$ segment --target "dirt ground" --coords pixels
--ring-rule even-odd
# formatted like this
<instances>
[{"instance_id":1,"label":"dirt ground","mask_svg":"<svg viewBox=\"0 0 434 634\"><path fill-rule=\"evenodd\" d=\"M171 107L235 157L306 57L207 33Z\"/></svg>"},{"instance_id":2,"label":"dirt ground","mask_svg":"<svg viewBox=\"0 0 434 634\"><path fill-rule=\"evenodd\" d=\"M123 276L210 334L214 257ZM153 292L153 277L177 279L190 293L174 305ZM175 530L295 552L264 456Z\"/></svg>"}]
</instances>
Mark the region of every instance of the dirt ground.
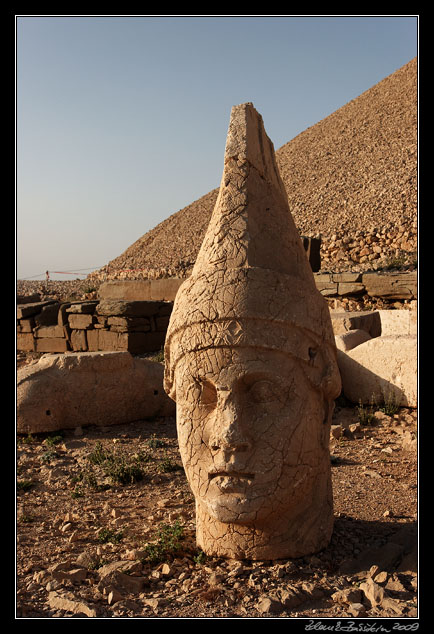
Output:
<instances>
[{"instance_id":1,"label":"dirt ground","mask_svg":"<svg viewBox=\"0 0 434 634\"><path fill-rule=\"evenodd\" d=\"M195 515L194 500L185 477L177 444L175 419L146 420L103 428L97 426L17 438L16 591L16 618L313 618L377 618L409 619L418 617L417 598L417 499L417 411L400 407L395 413L356 408L338 398L330 441L334 498L335 522L331 542L324 551L302 559L255 562L208 558L195 545Z\"/></svg>"}]
</instances>

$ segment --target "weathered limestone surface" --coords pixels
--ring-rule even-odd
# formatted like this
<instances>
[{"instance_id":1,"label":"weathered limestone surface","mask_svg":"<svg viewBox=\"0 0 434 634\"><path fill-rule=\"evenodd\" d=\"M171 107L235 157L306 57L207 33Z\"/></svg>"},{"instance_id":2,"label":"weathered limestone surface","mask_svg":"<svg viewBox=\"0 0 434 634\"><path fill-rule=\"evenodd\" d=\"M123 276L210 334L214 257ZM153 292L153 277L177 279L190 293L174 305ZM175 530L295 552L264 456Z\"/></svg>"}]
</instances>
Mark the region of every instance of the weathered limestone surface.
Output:
<instances>
[{"instance_id":1,"label":"weathered limestone surface","mask_svg":"<svg viewBox=\"0 0 434 634\"><path fill-rule=\"evenodd\" d=\"M183 280L178 278L165 278L167 279L147 280L110 281L102 284L99 288L98 295L101 300L114 300L118 299L128 301L148 301L152 300L159 301L173 301L180 286Z\"/></svg>"},{"instance_id":2,"label":"weathered limestone surface","mask_svg":"<svg viewBox=\"0 0 434 634\"><path fill-rule=\"evenodd\" d=\"M43 356L38 363L17 370L17 433L38 433L89 425L109 425L129 422L159 415L173 416L174 406L163 390L163 365L141 358L133 358L129 352L84 352Z\"/></svg>"},{"instance_id":3,"label":"weathered limestone surface","mask_svg":"<svg viewBox=\"0 0 434 634\"><path fill-rule=\"evenodd\" d=\"M27 351L35 351L35 340L32 333L26 332L17 332L17 341L16 345L18 350Z\"/></svg>"},{"instance_id":4,"label":"weathered limestone surface","mask_svg":"<svg viewBox=\"0 0 434 634\"><path fill-rule=\"evenodd\" d=\"M232 108L226 147L222 180L214 211L192 273L178 291L170 321L165 348L165 390L177 403L178 437L183 464L196 501L197 543L207 554L232 558L267 559L302 556L323 548L330 540L333 524L333 506L330 469L329 438L334 399L340 394L341 385L329 310L314 281L313 274L288 207L287 196L276 166L273 146L265 131L261 117L249 102Z\"/></svg>"},{"instance_id":5,"label":"weathered limestone surface","mask_svg":"<svg viewBox=\"0 0 434 634\"><path fill-rule=\"evenodd\" d=\"M47 305L42 308L41 312L34 317L36 325L40 327L56 325L59 307L59 303L55 302Z\"/></svg>"},{"instance_id":6,"label":"weathered limestone surface","mask_svg":"<svg viewBox=\"0 0 434 634\"><path fill-rule=\"evenodd\" d=\"M70 327L73 329L86 329L90 327L95 321L93 315L87 314L70 314L68 319Z\"/></svg>"},{"instance_id":7,"label":"weathered limestone surface","mask_svg":"<svg viewBox=\"0 0 434 634\"><path fill-rule=\"evenodd\" d=\"M57 325L45 326L40 326L35 328L34 333L35 338L64 338L64 332L63 327L56 324ZM57 320L57 314L56 317Z\"/></svg>"},{"instance_id":8,"label":"weathered limestone surface","mask_svg":"<svg viewBox=\"0 0 434 634\"><path fill-rule=\"evenodd\" d=\"M128 351L134 354L159 351L162 349L173 303L165 301L132 301L118 300L89 301L79 302L25 304L17 307L17 315L22 315L17 321L17 350L44 352L89 351Z\"/></svg>"},{"instance_id":9,"label":"weathered limestone surface","mask_svg":"<svg viewBox=\"0 0 434 634\"><path fill-rule=\"evenodd\" d=\"M70 340L71 346L73 351L88 351L86 331L82 329L71 330Z\"/></svg>"},{"instance_id":10,"label":"weathered limestone surface","mask_svg":"<svg viewBox=\"0 0 434 634\"><path fill-rule=\"evenodd\" d=\"M372 337L378 337L381 333L381 320L379 311L357 311L353 312L347 311L331 311L331 318L333 329L335 335L343 334L346 332L357 329L364 330Z\"/></svg>"},{"instance_id":11,"label":"weathered limestone surface","mask_svg":"<svg viewBox=\"0 0 434 634\"><path fill-rule=\"evenodd\" d=\"M345 352L352 349L361 344L367 341L372 338L370 334L365 330L359 329L354 329L343 333L335 335L335 340L337 349Z\"/></svg>"},{"instance_id":12,"label":"weathered limestone surface","mask_svg":"<svg viewBox=\"0 0 434 634\"><path fill-rule=\"evenodd\" d=\"M153 302L145 301L108 300L101 300L97 307L96 311L97 315L133 317L147 317L155 314L155 307ZM165 316L170 315L172 308L172 304L168 302L164 303L162 303L159 309L159 316Z\"/></svg>"},{"instance_id":13,"label":"weathered limestone surface","mask_svg":"<svg viewBox=\"0 0 434 634\"><path fill-rule=\"evenodd\" d=\"M324 297L343 296L356 296L366 294L375 297L380 297L390 300L396 299L398 300L413 299L417 298L417 272L407 271L402 272L386 272L358 273L336 273L328 272L315 274L315 281L318 289Z\"/></svg>"},{"instance_id":14,"label":"weathered limestone surface","mask_svg":"<svg viewBox=\"0 0 434 634\"><path fill-rule=\"evenodd\" d=\"M373 338L346 352L338 349L338 361L341 374L344 394L351 401L355 403L361 402L367 404L373 401L377 404L381 404L385 400L393 399L402 406L417 407L417 335L391 335Z\"/></svg>"},{"instance_id":15,"label":"weathered limestone surface","mask_svg":"<svg viewBox=\"0 0 434 634\"><path fill-rule=\"evenodd\" d=\"M417 311L413 310L379 310L378 312L380 316L381 326L381 332L382 336L391 335L407 334L416 335L417 333Z\"/></svg>"},{"instance_id":16,"label":"weathered limestone surface","mask_svg":"<svg viewBox=\"0 0 434 634\"><path fill-rule=\"evenodd\" d=\"M398 272L380 276L375 273L365 273L362 278L368 295L387 298L402 299L412 299L417 297L417 272L403 273Z\"/></svg>"},{"instance_id":17,"label":"weathered limestone surface","mask_svg":"<svg viewBox=\"0 0 434 634\"><path fill-rule=\"evenodd\" d=\"M38 302L23 304L17 304L17 319L26 318L39 313L47 306L51 304L55 303L54 300L49 300L42 302Z\"/></svg>"},{"instance_id":18,"label":"weathered limestone surface","mask_svg":"<svg viewBox=\"0 0 434 634\"><path fill-rule=\"evenodd\" d=\"M46 337L42 338L34 338L34 349L36 352L59 353L68 351L68 342L66 339L58 337Z\"/></svg>"}]
</instances>

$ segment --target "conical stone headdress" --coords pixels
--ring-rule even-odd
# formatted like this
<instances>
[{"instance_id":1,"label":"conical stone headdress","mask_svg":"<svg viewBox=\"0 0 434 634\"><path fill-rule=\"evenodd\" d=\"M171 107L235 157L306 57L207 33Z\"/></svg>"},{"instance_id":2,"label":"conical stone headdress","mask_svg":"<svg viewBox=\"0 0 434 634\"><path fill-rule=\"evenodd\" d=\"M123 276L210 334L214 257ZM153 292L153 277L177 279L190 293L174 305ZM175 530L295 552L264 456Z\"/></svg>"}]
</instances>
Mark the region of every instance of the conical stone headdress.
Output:
<instances>
[{"instance_id":1,"label":"conical stone headdress","mask_svg":"<svg viewBox=\"0 0 434 634\"><path fill-rule=\"evenodd\" d=\"M311 382L334 399L339 394L340 377L336 362L336 350L328 307L316 287L310 266L289 209L287 195L276 164L273 144L266 134L261 116L249 102L232 108L225 152L224 167L219 193L207 231L190 278L181 285L175 300L165 344L165 390L176 401L174 373L178 360L186 353L212 347L229 346L249 346L272 349L296 357L302 364Z\"/></svg>"}]
</instances>

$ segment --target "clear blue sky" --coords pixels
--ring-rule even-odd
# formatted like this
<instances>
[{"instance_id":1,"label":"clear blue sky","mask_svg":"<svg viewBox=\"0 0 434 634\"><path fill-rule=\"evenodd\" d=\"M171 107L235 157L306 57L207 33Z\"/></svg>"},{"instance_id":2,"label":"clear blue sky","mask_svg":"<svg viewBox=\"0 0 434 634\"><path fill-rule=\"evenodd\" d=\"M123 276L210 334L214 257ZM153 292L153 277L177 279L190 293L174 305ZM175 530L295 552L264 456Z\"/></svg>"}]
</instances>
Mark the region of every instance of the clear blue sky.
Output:
<instances>
[{"instance_id":1,"label":"clear blue sky","mask_svg":"<svg viewBox=\"0 0 434 634\"><path fill-rule=\"evenodd\" d=\"M33 16L16 16L16 97L17 203L16 210L17 278L44 279L47 268L52 279L75 279L77 275L59 275L53 271L75 271L83 275L108 263L160 222L219 185L223 167L223 157L231 106L250 100L263 117L267 133L277 149L401 67L418 55L418 20L416 16Z\"/></svg>"}]
</instances>

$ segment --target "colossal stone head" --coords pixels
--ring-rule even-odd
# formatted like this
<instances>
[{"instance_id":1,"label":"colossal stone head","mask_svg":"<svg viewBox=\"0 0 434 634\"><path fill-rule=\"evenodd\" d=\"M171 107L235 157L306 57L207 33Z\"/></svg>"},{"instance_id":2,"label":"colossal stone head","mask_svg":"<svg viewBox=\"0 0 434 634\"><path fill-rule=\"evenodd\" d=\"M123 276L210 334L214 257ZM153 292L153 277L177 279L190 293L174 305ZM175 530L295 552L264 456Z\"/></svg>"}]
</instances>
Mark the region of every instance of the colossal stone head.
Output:
<instances>
[{"instance_id":1,"label":"colossal stone head","mask_svg":"<svg viewBox=\"0 0 434 634\"><path fill-rule=\"evenodd\" d=\"M224 170L218 198L191 277L182 284L176 297L165 344L165 390L176 403L179 445L185 471L196 502L197 544L209 555L244 559L269 559L304 556L327 546L334 525L329 450L329 431L334 402L341 389L333 332L327 304L315 286L314 278L288 206L287 195L276 166L273 145L264 130L262 119L250 102L232 108L225 154Z\"/></svg>"}]
</instances>

